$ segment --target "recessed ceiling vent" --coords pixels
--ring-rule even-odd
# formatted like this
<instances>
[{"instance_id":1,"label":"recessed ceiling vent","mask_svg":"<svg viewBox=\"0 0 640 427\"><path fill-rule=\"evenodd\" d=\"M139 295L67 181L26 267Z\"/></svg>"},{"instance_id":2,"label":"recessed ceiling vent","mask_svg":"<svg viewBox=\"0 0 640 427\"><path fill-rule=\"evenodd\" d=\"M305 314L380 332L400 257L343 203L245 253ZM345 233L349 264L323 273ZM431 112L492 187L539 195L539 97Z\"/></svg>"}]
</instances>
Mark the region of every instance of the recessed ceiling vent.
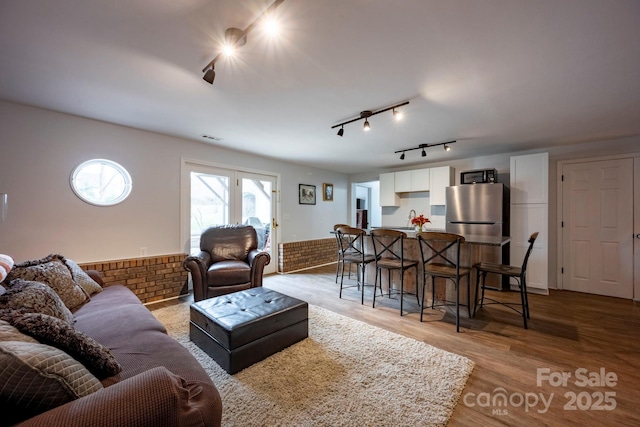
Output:
<instances>
[{"instance_id":1,"label":"recessed ceiling vent","mask_svg":"<svg viewBox=\"0 0 640 427\"><path fill-rule=\"evenodd\" d=\"M223 140L223 138L214 136L206 135L207 134L202 134L201 137L207 139L211 140L216 141L218 142Z\"/></svg>"}]
</instances>

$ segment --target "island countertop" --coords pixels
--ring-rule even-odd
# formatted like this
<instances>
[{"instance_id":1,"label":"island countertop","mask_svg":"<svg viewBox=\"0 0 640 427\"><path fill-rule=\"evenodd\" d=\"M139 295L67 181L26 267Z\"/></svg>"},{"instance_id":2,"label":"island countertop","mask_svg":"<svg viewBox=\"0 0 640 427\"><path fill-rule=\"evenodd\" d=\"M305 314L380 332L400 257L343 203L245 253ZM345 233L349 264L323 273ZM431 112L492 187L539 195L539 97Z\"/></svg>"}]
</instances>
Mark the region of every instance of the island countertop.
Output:
<instances>
[{"instance_id":1,"label":"island countertop","mask_svg":"<svg viewBox=\"0 0 640 427\"><path fill-rule=\"evenodd\" d=\"M464 235L466 243L471 244L479 245L496 246L500 247L510 242L510 236L498 236L476 235ZM408 239L415 239L417 234L414 227L372 227L372 229L391 229L401 231L406 233ZM430 232L445 232L444 229L431 228L425 227L423 231Z\"/></svg>"}]
</instances>

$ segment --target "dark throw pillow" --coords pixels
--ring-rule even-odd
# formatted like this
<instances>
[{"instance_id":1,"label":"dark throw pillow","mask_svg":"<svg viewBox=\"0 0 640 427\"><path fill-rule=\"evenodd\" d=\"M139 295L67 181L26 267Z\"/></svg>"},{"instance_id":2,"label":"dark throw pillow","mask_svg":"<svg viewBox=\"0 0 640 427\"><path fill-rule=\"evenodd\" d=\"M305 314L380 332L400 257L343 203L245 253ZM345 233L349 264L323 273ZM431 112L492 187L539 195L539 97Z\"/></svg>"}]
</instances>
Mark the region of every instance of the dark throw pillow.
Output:
<instances>
[{"instance_id":1,"label":"dark throw pillow","mask_svg":"<svg viewBox=\"0 0 640 427\"><path fill-rule=\"evenodd\" d=\"M85 334L74 329L71 325L54 317L38 313L27 313L20 311L7 312L3 309L0 313L0 318L6 321L23 333L37 339L40 343L55 347L65 352L82 364L97 378L102 379L115 375L121 371L121 367L109 349Z\"/></svg>"}]
</instances>

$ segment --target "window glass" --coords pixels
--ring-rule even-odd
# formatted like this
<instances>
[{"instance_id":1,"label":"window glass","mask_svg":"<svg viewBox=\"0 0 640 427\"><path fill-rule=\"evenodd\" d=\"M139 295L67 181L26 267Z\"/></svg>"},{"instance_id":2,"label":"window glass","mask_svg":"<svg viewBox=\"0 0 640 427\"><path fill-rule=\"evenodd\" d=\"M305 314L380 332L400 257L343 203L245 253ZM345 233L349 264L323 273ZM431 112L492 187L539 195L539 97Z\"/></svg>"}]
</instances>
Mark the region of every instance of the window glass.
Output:
<instances>
[{"instance_id":1,"label":"window glass","mask_svg":"<svg viewBox=\"0 0 640 427\"><path fill-rule=\"evenodd\" d=\"M71 176L71 186L76 195L84 201L91 204L102 206L108 206L117 204L125 200L131 192L132 186L132 181L130 176L126 169L117 163L109 160L101 159L93 159L84 162L75 168Z\"/></svg>"}]
</instances>

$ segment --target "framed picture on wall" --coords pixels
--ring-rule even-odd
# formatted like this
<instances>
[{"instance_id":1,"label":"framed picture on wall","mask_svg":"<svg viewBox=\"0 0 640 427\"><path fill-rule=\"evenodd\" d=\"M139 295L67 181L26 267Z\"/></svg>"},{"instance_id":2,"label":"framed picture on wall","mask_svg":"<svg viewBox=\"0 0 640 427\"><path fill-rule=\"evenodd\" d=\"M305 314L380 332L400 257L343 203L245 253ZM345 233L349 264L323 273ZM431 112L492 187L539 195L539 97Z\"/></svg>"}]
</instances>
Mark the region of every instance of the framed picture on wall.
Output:
<instances>
[{"instance_id":1,"label":"framed picture on wall","mask_svg":"<svg viewBox=\"0 0 640 427\"><path fill-rule=\"evenodd\" d=\"M324 183L323 186L323 201L333 201L333 184L328 183Z\"/></svg>"},{"instance_id":2,"label":"framed picture on wall","mask_svg":"<svg viewBox=\"0 0 640 427\"><path fill-rule=\"evenodd\" d=\"M316 205L316 185L299 184L299 204Z\"/></svg>"}]
</instances>

